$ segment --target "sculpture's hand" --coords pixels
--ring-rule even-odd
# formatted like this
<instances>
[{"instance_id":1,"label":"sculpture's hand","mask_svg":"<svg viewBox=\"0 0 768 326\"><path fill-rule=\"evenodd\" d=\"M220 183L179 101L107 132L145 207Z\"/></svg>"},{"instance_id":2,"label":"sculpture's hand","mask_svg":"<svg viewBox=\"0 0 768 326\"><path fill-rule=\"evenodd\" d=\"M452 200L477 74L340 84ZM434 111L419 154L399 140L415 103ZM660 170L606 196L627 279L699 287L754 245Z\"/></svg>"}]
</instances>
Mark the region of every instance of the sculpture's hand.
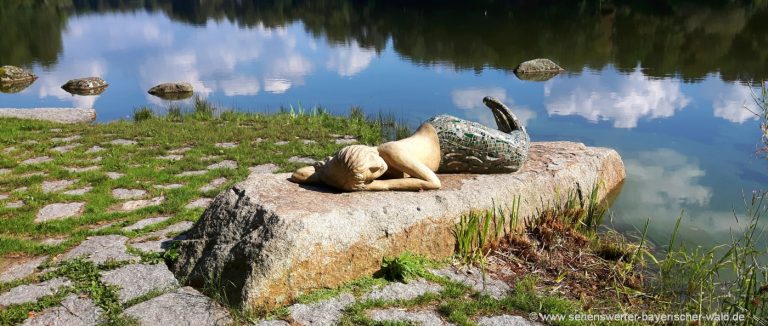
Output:
<instances>
[{"instance_id":1,"label":"sculpture's hand","mask_svg":"<svg viewBox=\"0 0 768 326\"><path fill-rule=\"evenodd\" d=\"M403 190L412 191L438 189L441 187L441 182L437 176L427 165L411 156L407 148L401 144L395 143L389 143L379 147L379 153L386 162L389 167L411 176L411 178L394 179L386 180L375 180L366 186L366 190Z\"/></svg>"}]
</instances>

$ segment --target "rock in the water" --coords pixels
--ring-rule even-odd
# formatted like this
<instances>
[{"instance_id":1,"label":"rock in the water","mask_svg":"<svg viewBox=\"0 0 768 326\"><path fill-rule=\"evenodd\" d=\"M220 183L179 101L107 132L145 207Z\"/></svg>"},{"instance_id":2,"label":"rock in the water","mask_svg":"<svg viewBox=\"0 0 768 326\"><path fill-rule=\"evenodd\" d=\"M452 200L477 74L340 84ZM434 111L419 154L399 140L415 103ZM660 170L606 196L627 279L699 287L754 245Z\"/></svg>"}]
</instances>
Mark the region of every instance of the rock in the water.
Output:
<instances>
[{"instance_id":1,"label":"rock in the water","mask_svg":"<svg viewBox=\"0 0 768 326\"><path fill-rule=\"evenodd\" d=\"M114 235L106 236L95 236L87 239L67 253L63 255L62 260L67 260L82 257L96 264L100 264L110 260L119 261L132 261L136 258L127 252L126 242L128 238L124 236Z\"/></svg>"},{"instance_id":2,"label":"rock in the water","mask_svg":"<svg viewBox=\"0 0 768 326\"><path fill-rule=\"evenodd\" d=\"M57 306L47 309L25 321L22 326L33 326L72 325L85 326L98 325L101 320L103 310L99 307L89 298L81 298L74 294L67 297Z\"/></svg>"},{"instance_id":3,"label":"rock in the water","mask_svg":"<svg viewBox=\"0 0 768 326\"><path fill-rule=\"evenodd\" d=\"M183 83L165 83L152 87L148 92L148 93L166 100L178 100L190 98L193 94L193 87L191 84L182 82Z\"/></svg>"},{"instance_id":4,"label":"rock in the water","mask_svg":"<svg viewBox=\"0 0 768 326\"><path fill-rule=\"evenodd\" d=\"M534 59L521 63L514 71L515 75L522 80L539 81L545 81L552 78L564 70L564 69L549 59Z\"/></svg>"},{"instance_id":5,"label":"rock in the water","mask_svg":"<svg viewBox=\"0 0 768 326\"><path fill-rule=\"evenodd\" d=\"M178 286L178 282L165 264L148 265L146 264L134 264L124 266L115 270L104 272L101 280L107 284L115 285L120 287L118 294L120 302L124 303L146 294L154 290L168 290Z\"/></svg>"},{"instance_id":6,"label":"rock in the water","mask_svg":"<svg viewBox=\"0 0 768 326\"><path fill-rule=\"evenodd\" d=\"M313 304L295 304L289 308L291 318L300 325L310 325L329 326L336 325L342 314L344 309L355 301L355 297L351 293L346 293L334 298Z\"/></svg>"},{"instance_id":7,"label":"rock in the water","mask_svg":"<svg viewBox=\"0 0 768 326\"><path fill-rule=\"evenodd\" d=\"M165 294L139 304L132 306L124 311L125 315L137 319L141 325L186 326L230 325L233 321L228 311L194 289L190 287L183 287L173 292Z\"/></svg>"},{"instance_id":8,"label":"rock in the water","mask_svg":"<svg viewBox=\"0 0 768 326\"><path fill-rule=\"evenodd\" d=\"M31 72L21 68L13 66L2 66L0 69L0 92L7 93L16 93L28 88L38 77Z\"/></svg>"},{"instance_id":9,"label":"rock in the water","mask_svg":"<svg viewBox=\"0 0 768 326\"><path fill-rule=\"evenodd\" d=\"M18 304L35 301L41 297L54 294L61 287L73 285L67 278L60 277L36 284L24 285L18 286L5 293L0 294L0 306L6 306L14 304Z\"/></svg>"},{"instance_id":10,"label":"rock in the water","mask_svg":"<svg viewBox=\"0 0 768 326\"><path fill-rule=\"evenodd\" d=\"M478 175L440 175L443 189L420 192L373 192L339 193L326 188L295 184L288 181L289 174L251 174L247 180L220 194L179 244L180 256L173 264L172 269L178 277L200 285L209 277L220 277L230 299L251 306L285 303L300 294L314 289L333 287L379 270L382 259L407 251L433 258L452 256L455 247L454 226L469 209L491 209L520 198L520 217L532 216L547 203L554 202L557 194L577 190L588 194L594 184L601 182L604 187L599 200L620 186L625 177L624 165L616 151L605 148L591 148L578 143L564 142L532 143L529 159L519 172L508 174Z\"/></svg>"},{"instance_id":11,"label":"rock in the water","mask_svg":"<svg viewBox=\"0 0 768 326\"><path fill-rule=\"evenodd\" d=\"M443 321L437 313L433 311L410 311L398 308L390 308L388 309L379 309L368 311L366 314L373 320L379 322L384 322L388 321L392 322L399 321L406 321L415 324L425 326L442 326L453 325L444 321Z\"/></svg>"},{"instance_id":12,"label":"rock in the water","mask_svg":"<svg viewBox=\"0 0 768 326\"><path fill-rule=\"evenodd\" d=\"M99 77L88 77L84 78L70 80L62 86L62 89L70 93L78 95L98 95L104 92L104 90L108 87L108 83Z\"/></svg>"}]
</instances>

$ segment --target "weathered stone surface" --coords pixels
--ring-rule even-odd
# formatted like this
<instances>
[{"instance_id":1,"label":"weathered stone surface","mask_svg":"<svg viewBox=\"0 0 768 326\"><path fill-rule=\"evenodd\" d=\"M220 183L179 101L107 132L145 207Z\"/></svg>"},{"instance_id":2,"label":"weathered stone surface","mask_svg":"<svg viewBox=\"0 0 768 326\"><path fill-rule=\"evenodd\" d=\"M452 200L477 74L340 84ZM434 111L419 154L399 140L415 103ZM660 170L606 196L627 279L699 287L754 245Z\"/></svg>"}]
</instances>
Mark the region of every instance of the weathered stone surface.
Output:
<instances>
[{"instance_id":1,"label":"weathered stone surface","mask_svg":"<svg viewBox=\"0 0 768 326\"><path fill-rule=\"evenodd\" d=\"M177 234L188 230L193 224L192 222L184 221L170 226L162 230L151 232L135 239L131 246L142 251L151 252L164 252L174 241L184 239L184 235L178 235L173 238L169 237L170 234Z\"/></svg>"},{"instance_id":2,"label":"weathered stone surface","mask_svg":"<svg viewBox=\"0 0 768 326\"><path fill-rule=\"evenodd\" d=\"M455 267L450 266L439 270L433 270L432 272L436 275L445 277L455 282L458 282L470 287L476 291L490 296L497 299L500 299L509 293L510 287L504 282L500 280L492 278L487 274L484 281L481 270L475 267L468 267L460 269Z\"/></svg>"},{"instance_id":3,"label":"weathered stone surface","mask_svg":"<svg viewBox=\"0 0 768 326\"><path fill-rule=\"evenodd\" d=\"M218 178L213 180L209 183L199 188L199 191L204 192L206 192L214 190L218 188L227 183L228 180L225 178Z\"/></svg>"},{"instance_id":4,"label":"weathered stone surface","mask_svg":"<svg viewBox=\"0 0 768 326\"><path fill-rule=\"evenodd\" d=\"M67 195L76 196L80 196L85 194L89 192L94 188L90 186L85 186L87 187L76 189L75 189L63 192L63 194Z\"/></svg>"},{"instance_id":5,"label":"weathered stone surface","mask_svg":"<svg viewBox=\"0 0 768 326\"><path fill-rule=\"evenodd\" d=\"M557 72L564 71L564 69L549 59L544 59L540 58L522 62L515 70L515 72L520 73L530 73L553 72Z\"/></svg>"},{"instance_id":6,"label":"weathered stone surface","mask_svg":"<svg viewBox=\"0 0 768 326\"><path fill-rule=\"evenodd\" d=\"M70 93L78 95L98 95L104 92L105 89L110 85L100 77L85 77L87 78L82 78L70 80L62 86L62 89Z\"/></svg>"},{"instance_id":7,"label":"weathered stone surface","mask_svg":"<svg viewBox=\"0 0 768 326\"><path fill-rule=\"evenodd\" d=\"M124 236L114 235L98 236L90 237L74 248L62 256L62 260L67 260L76 258L81 256L85 256L87 260L97 264L103 263L109 260L122 261L132 261L137 258L127 252L126 242L128 238Z\"/></svg>"},{"instance_id":8,"label":"weathered stone surface","mask_svg":"<svg viewBox=\"0 0 768 326\"><path fill-rule=\"evenodd\" d=\"M94 171L100 169L100 166L89 166L87 167L65 167L65 170L72 173L81 173L85 172Z\"/></svg>"},{"instance_id":9,"label":"weathered stone surface","mask_svg":"<svg viewBox=\"0 0 768 326\"><path fill-rule=\"evenodd\" d=\"M183 159L184 156L182 155L174 154L171 154L163 156L156 157L161 160L178 161L182 159Z\"/></svg>"},{"instance_id":10,"label":"weathered stone surface","mask_svg":"<svg viewBox=\"0 0 768 326\"><path fill-rule=\"evenodd\" d=\"M228 311L197 291L190 287L183 287L173 292L165 294L139 304L133 306L125 310L125 315L135 318L143 325L184 326L190 326L229 325L232 321Z\"/></svg>"},{"instance_id":11,"label":"weathered stone surface","mask_svg":"<svg viewBox=\"0 0 768 326\"><path fill-rule=\"evenodd\" d=\"M275 145L279 146L283 146L289 144L289 142L287 141L278 141L274 143Z\"/></svg>"},{"instance_id":12,"label":"weathered stone surface","mask_svg":"<svg viewBox=\"0 0 768 326\"><path fill-rule=\"evenodd\" d=\"M175 100L188 98L192 96L193 91L193 87L190 83L182 82L176 82L172 83L165 83L157 85L151 88L148 93L161 98L169 100Z\"/></svg>"},{"instance_id":13,"label":"weathered stone surface","mask_svg":"<svg viewBox=\"0 0 768 326\"><path fill-rule=\"evenodd\" d=\"M499 316L485 317L481 317L477 319L477 324L481 326L539 326L543 324L530 321L520 316L504 315Z\"/></svg>"},{"instance_id":14,"label":"weathered stone surface","mask_svg":"<svg viewBox=\"0 0 768 326\"><path fill-rule=\"evenodd\" d=\"M180 188L184 186L183 184L165 184L161 185L155 185L154 188L167 190L176 189Z\"/></svg>"},{"instance_id":15,"label":"weathered stone surface","mask_svg":"<svg viewBox=\"0 0 768 326\"><path fill-rule=\"evenodd\" d=\"M135 199L140 198L146 195L148 191L141 189L131 189L117 188L112 190L112 196L117 199L123 200L130 199Z\"/></svg>"},{"instance_id":16,"label":"weathered stone surface","mask_svg":"<svg viewBox=\"0 0 768 326\"><path fill-rule=\"evenodd\" d=\"M304 164L311 165L317 162L315 159L307 157L303 157L293 156L288 159L288 162L295 163L299 163Z\"/></svg>"},{"instance_id":17,"label":"weathered stone surface","mask_svg":"<svg viewBox=\"0 0 768 326\"><path fill-rule=\"evenodd\" d=\"M25 326L52 326L59 325L64 326L68 325L89 326L99 324L103 312L101 308L96 305L90 298L81 298L74 294L67 297L57 306L49 308L34 316L26 320L22 325Z\"/></svg>"},{"instance_id":18,"label":"weathered stone surface","mask_svg":"<svg viewBox=\"0 0 768 326\"><path fill-rule=\"evenodd\" d=\"M1 67L0 68L0 83L7 84L28 82L37 79L36 75L29 71L15 66L6 65Z\"/></svg>"},{"instance_id":19,"label":"weathered stone surface","mask_svg":"<svg viewBox=\"0 0 768 326\"><path fill-rule=\"evenodd\" d=\"M24 285L18 286L5 293L0 294L0 305L5 306L13 304L18 304L35 301L41 297L53 294L62 287L73 285L67 278L60 277L36 284Z\"/></svg>"},{"instance_id":20,"label":"weathered stone surface","mask_svg":"<svg viewBox=\"0 0 768 326\"><path fill-rule=\"evenodd\" d=\"M379 289L376 289L364 295L361 299L368 300L384 300L388 301L397 300L410 300L428 293L439 293L444 288L438 284L437 284L421 279L407 283L393 282Z\"/></svg>"},{"instance_id":21,"label":"weathered stone surface","mask_svg":"<svg viewBox=\"0 0 768 326\"><path fill-rule=\"evenodd\" d=\"M146 207L155 206L162 204L165 200L165 196L161 196L150 199L128 201L114 206L112 210L119 211L124 211L124 212L136 210L141 209Z\"/></svg>"},{"instance_id":22,"label":"weathered stone surface","mask_svg":"<svg viewBox=\"0 0 768 326\"><path fill-rule=\"evenodd\" d=\"M249 168L249 171L251 174L256 173L273 173L279 170L280 169L277 165L269 163L270 164L265 164L254 166Z\"/></svg>"},{"instance_id":23,"label":"weathered stone surface","mask_svg":"<svg viewBox=\"0 0 768 326\"><path fill-rule=\"evenodd\" d=\"M213 200L214 199L208 198L201 198L194 200L185 206L185 208L190 209L203 208L207 208Z\"/></svg>"},{"instance_id":24,"label":"weathered stone surface","mask_svg":"<svg viewBox=\"0 0 768 326\"><path fill-rule=\"evenodd\" d=\"M226 280L225 290L233 301L243 301L248 305L283 303L303 292L322 287L331 287L376 272L384 256L394 256L406 250L433 258L441 258L453 254L455 241L452 231L458 219L470 209L491 209L495 203L509 203L519 197L521 201L519 213L523 217L531 216L546 203L554 202L556 195L578 189L585 195L599 179L605 188L600 194L601 200L610 191L619 188L625 176L624 167L618 152L604 148L589 148L577 142L532 143L529 159L520 171L510 174L476 175L440 175L443 187L439 190L418 192L374 192L338 193L325 188L294 184L287 180L290 174L251 174L247 180L220 194L195 225L187 234L189 238L180 242L180 256L171 269L178 275L197 285L212 274Z\"/></svg>"},{"instance_id":25,"label":"weathered stone surface","mask_svg":"<svg viewBox=\"0 0 768 326\"><path fill-rule=\"evenodd\" d=\"M290 326L290 323L280 320L262 320L255 324L258 326Z\"/></svg>"},{"instance_id":26,"label":"weathered stone surface","mask_svg":"<svg viewBox=\"0 0 768 326\"><path fill-rule=\"evenodd\" d=\"M11 170L6 168L2 168L1 170L0 168L0 175L2 175L7 174L11 172Z\"/></svg>"},{"instance_id":27,"label":"weathered stone surface","mask_svg":"<svg viewBox=\"0 0 768 326\"><path fill-rule=\"evenodd\" d=\"M196 171L186 171L178 174L175 176L180 177L195 176L204 175L208 173L208 171L204 170L200 170Z\"/></svg>"},{"instance_id":28,"label":"weathered stone surface","mask_svg":"<svg viewBox=\"0 0 768 326\"><path fill-rule=\"evenodd\" d=\"M173 154L182 154L187 152L188 151L192 150L192 147L182 147L180 148L172 149L168 151L168 153Z\"/></svg>"},{"instance_id":29,"label":"weathered stone surface","mask_svg":"<svg viewBox=\"0 0 768 326\"><path fill-rule=\"evenodd\" d=\"M12 201L14 202L9 202L4 205L7 208L11 208L15 209L16 208L20 208L24 206L24 202L22 201Z\"/></svg>"},{"instance_id":30,"label":"weathered stone surface","mask_svg":"<svg viewBox=\"0 0 768 326\"><path fill-rule=\"evenodd\" d=\"M81 145L74 143L76 144L71 144L59 146L53 148L50 150L60 153L66 153L76 148Z\"/></svg>"},{"instance_id":31,"label":"weathered stone surface","mask_svg":"<svg viewBox=\"0 0 768 326\"><path fill-rule=\"evenodd\" d=\"M308 325L331 326L336 325L342 314L344 309L355 301L354 294L346 293L334 298L313 304L296 304L288 308L291 318L300 325Z\"/></svg>"},{"instance_id":32,"label":"weathered stone surface","mask_svg":"<svg viewBox=\"0 0 768 326\"><path fill-rule=\"evenodd\" d=\"M76 180L64 180L48 181L44 181L41 186L43 193L48 193L57 192L63 190L72 185L78 182L77 178Z\"/></svg>"},{"instance_id":33,"label":"weathered stone surface","mask_svg":"<svg viewBox=\"0 0 768 326\"><path fill-rule=\"evenodd\" d=\"M178 286L178 282L165 264L148 265L146 264L134 264L124 266L115 270L104 272L101 280L107 284L115 285L120 287L118 294L120 302L124 303L131 300L146 294L154 290L168 290Z\"/></svg>"},{"instance_id":34,"label":"weathered stone surface","mask_svg":"<svg viewBox=\"0 0 768 326\"><path fill-rule=\"evenodd\" d=\"M85 202L75 202L73 203L62 203L50 204L46 206L39 210L36 216L35 221L37 223L66 218L79 215L83 210L85 206Z\"/></svg>"},{"instance_id":35,"label":"weathered stone surface","mask_svg":"<svg viewBox=\"0 0 768 326\"><path fill-rule=\"evenodd\" d=\"M409 311L405 309L397 308L390 308L388 309L379 309L368 311L367 314L372 320L381 322L388 321L405 321L419 325L426 326L439 326L454 325L443 321L437 313L433 311Z\"/></svg>"},{"instance_id":36,"label":"weathered stone surface","mask_svg":"<svg viewBox=\"0 0 768 326\"><path fill-rule=\"evenodd\" d=\"M5 194L0 194L0 200L5 200L9 198L9 195Z\"/></svg>"},{"instance_id":37,"label":"weathered stone surface","mask_svg":"<svg viewBox=\"0 0 768 326\"><path fill-rule=\"evenodd\" d=\"M122 145L126 146L135 145L138 143L136 141L123 139L117 139L110 141L110 144L115 145Z\"/></svg>"},{"instance_id":38,"label":"weathered stone surface","mask_svg":"<svg viewBox=\"0 0 768 326\"><path fill-rule=\"evenodd\" d=\"M124 176L124 174L123 173L115 172L107 172L106 174L109 179L115 180L120 178Z\"/></svg>"},{"instance_id":39,"label":"weathered stone surface","mask_svg":"<svg viewBox=\"0 0 768 326\"><path fill-rule=\"evenodd\" d=\"M357 143L358 141L355 137L351 136L345 136L342 138L338 138L333 141L337 144L348 145L349 145Z\"/></svg>"},{"instance_id":40,"label":"weathered stone surface","mask_svg":"<svg viewBox=\"0 0 768 326\"><path fill-rule=\"evenodd\" d=\"M19 163L22 165L26 165L39 164L49 162L53 160L49 157L47 156L43 156L41 157L37 157L28 159L21 162Z\"/></svg>"},{"instance_id":41,"label":"weathered stone surface","mask_svg":"<svg viewBox=\"0 0 768 326\"><path fill-rule=\"evenodd\" d=\"M32 274L36 271L38 266L44 262L47 258L47 256L42 256L40 257L34 258L23 262L19 262L11 265L3 271L0 271L0 283L13 281L19 279L26 277Z\"/></svg>"},{"instance_id":42,"label":"weathered stone surface","mask_svg":"<svg viewBox=\"0 0 768 326\"><path fill-rule=\"evenodd\" d=\"M144 219L137 222L129 226L124 227L122 230L125 231L133 231L140 230L151 225L163 222L169 219L171 217L169 216L158 216L160 217L156 217Z\"/></svg>"},{"instance_id":43,"label":"weathered stone surface","mask_svg":"<svg viewBox=\"0 0 768 326\"><path fill-rule=\"evenodd\" d=\"M80 135L71 135L73 136L63 137L57 137L51 138L51 141L54 142L69 142L80 139L83 137Z\"/></svg>"},{"instance_id":44,"label":"weathered stone surface","mask_svg":"<svg viewBox=\"0 0 768 326\"><path fill-rule=\"evenodd\" d=\"M219 169L237 169L237 162L230 160L225 160L223 161L218 163L212 164L207 167L208 170Z\"/></svg>"},{"instance_id":45,"label":"weathered stone surface","mask_svg":"<svg viewBox=\"0 0 768 326\"><path fill-rule=\"evenodd\" d=\"M239 144L235 142L225 142L223 143L217 143L216 142L215 147L220 148L234 148L238 146Z\"/></svg>"},{"instance_id":46,"label":"weathered stone surface","mask_svg":"<svg viewBox=\"0 0 768 326\"><path fill-rule=\"evenodd\" d=\"M93 146L87 150L86 149L86 153L90 154L93 153L101 152L101 151L105 150L104 148L97 145Z\"/></svg>"}]
</instances>

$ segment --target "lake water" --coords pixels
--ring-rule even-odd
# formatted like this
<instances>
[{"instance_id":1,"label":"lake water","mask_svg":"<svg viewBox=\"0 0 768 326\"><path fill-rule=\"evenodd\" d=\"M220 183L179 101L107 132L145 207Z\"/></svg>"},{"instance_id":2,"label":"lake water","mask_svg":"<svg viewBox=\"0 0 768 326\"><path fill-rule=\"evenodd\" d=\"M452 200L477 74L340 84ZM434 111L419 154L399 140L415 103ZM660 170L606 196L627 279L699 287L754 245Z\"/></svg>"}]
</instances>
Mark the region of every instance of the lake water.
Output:
<instances>
[{"instance_id":1,"label":"lake water","mask_svg":"<svg viewBox=\"0 0 768 326\"><path fill-rule=\"evenodd\" d=\"M480 103L483 96L492 95L506 102L525 123L535 141L570 140L617 149L624 159L629 177L614 207L613 225L622 230L638 228L650 217L651 239L661 242L667 237L681 211L685 210L682 237L702 245L727 239L729 229L734 226L733 209L743 210L743 197L768 185L768 162L757 153L761 135L757 118L744 107L755 110L750 84L768 78L768 7L744 2L702 5L680 2L670 5L601 1L560 4L555 2L535 5L502 1L426 1L415 4L405 1L362 2L341 0L276 2L252 1L178 1L61 0L32 5L29 1L1 1L0 10L0 63L25 66L41 76L32 86L16 94L0 94L0 107L95 107L100 122L129 117L136 106L149 105L161 112L170 103L146 94L147 89L161 82L182 81L192 82L197 94L218 104L250 111L275 111L282 106L324 107L334 113L346 113L351 106L362 106L369 114L387 110L415 125L433 115L446 113L493 125L492 114ZM521 81L511 72L519 62L542 56L560 63L568 71L546 82ZM73 96L59 88L68 79L99 75L111 84L101 96Z\"/></svg>"}]
</instances>

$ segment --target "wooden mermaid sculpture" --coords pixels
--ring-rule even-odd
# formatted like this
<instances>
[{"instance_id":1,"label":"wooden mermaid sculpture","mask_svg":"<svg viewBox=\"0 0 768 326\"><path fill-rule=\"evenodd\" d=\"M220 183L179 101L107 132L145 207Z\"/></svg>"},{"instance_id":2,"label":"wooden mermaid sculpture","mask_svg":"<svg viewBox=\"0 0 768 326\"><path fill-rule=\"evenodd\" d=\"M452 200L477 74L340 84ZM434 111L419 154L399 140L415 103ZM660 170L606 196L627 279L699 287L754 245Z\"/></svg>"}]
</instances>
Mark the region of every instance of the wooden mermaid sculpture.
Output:
<instances>
[{"instance_id":1,"label":"wooden mermaid sculpture","mask_svg":"<svg viewBox=\"0 0 768 326\"><path fill-rule=\"evenodd\" d=\"M396 190L413 191L437 189L441 188L441 182L435 172L446 173L510 173L519 170L527 158L530 140L525 128L507 106L492 97L485 97L482 102L492 110L498 130L473 122L446 115L440 115L432 118L420 126L412 136L401 140L384 143L376 147L361 145L353 145L343 148L333 156L312 166L303 167L294 172L290 180L297 183L324 184L345 191L377 191Z\"/></svg>"}]
</instances>

